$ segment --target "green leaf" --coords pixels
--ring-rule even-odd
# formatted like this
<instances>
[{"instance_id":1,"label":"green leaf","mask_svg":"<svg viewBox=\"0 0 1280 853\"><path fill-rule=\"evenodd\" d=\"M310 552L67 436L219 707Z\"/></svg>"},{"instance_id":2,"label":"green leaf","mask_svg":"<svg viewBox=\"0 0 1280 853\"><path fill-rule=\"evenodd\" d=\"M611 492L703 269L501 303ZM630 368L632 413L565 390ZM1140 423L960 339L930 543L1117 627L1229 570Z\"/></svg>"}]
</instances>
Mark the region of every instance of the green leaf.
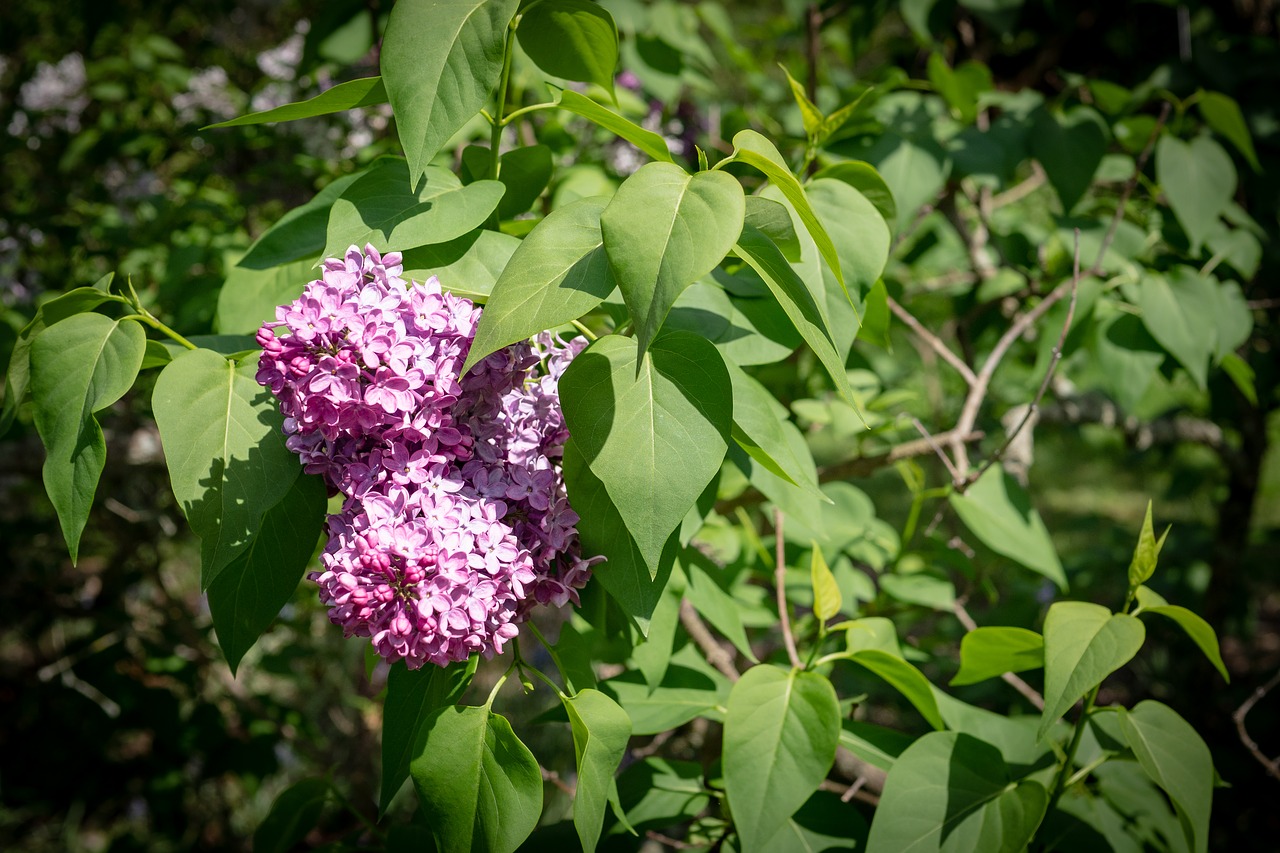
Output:
<instances>
[{"instance_id":1,"label":"green leaf","mask_svg":"<svg viewBox=\"0 0 1280 853\"><path fill-rule=\"evenodd\" d=\"M733 162L742 162L762 172L783 194L791 203L816 244L822 256L848 296L848 291L837 253L828 233L810 205L804 189L772 142L757 132L749 129L737 132L733 138L734 154L717 165L716 169Z\"/></svg>"},{"instance_id":2,"label":"green leaf","mask_svg":"<svg viewBox=\"0 0 1280 853\"><path fill-rule=\"evenodd\" d=\"M1255 381L1255 372L1248 362L1233 352L1222 356L1220 366L1236 386L1242 395L1254 406L1258 406L1258 398ZM1 434L4 429L0 429Z\"/></svg>"},{"instance_id":3,"label":"green leaf","mask_svg":"<svg viewBox=\"0 0 1280 853\"><path fill-rule=\"evenodd\" d=\"M146 347L145 334L139 322L115 321L95 312L75 315L45 329L30 346L30 384L35 406L35 424L47 452L43 468L43 482L55 509L73 563L77 560L80 538L86 524L106 457L106 444L95 414L120 399L131 387L138 374Z\"/></svg>"},{"instance_id":4,"label":"green leaf","mask_svg":"<svg viewBox=\"0 0 1280 853\"><path fill-rule=\"evenodd\" d=\"M418 247L404 253L404 271L401 276L407 280L423 282L435 275L444 290L480 303L484 303L512 255L522 242L517 238L497 231L477 230L445 243Z\"/></svg>"},{"instance_id":5,"label":"green leaf","mask_svg":"<svg viewBox=\"0 0 1280 853\"><path fill-rule=\"evenodd\" d=\"M849 660L871 671L900 692L922 715L930 725L941 730L945 725L929 682L919 670L896 654L881 649L869 648L856 651L847 656Z\"/></svg>"},{"instance_id":6,"label":"green leaf","mask_svg":"<svg viewBox=\"0 0 1280 853\"><path fill-rule=\"evenodd\" d=\"M315 97L203 127L202 131L214 129L303 119L386 103L389 97L380 76L353 80L333 86Z\"/></svg>"},{"instance_id":7,"label":"green leaf","mask_svg":"<svg viewBox=\"0 0 1280 853\"><path fill-rule=\"evenodd\" d=\"M1211 754L1198 732L1170 707L1153 700L1145 700L1129 711L1119 709L1122 732L1142 767L1153 781L1170 796L1178 813L1187 842L1196 853L1208 850L1209 823L1213 792L1214 772Z\"/></svg>"},{"instance_id":8,"label":"green leaf","mask_svg":"<svg viewBox=\"0 0 1280 853\"><path fill-rule=\"evenodd\" d=\"M897 215L893 230L900 233L909 227L923 206L931 203L942 189L950 173L952 164L945 151L936 141L930 138L909 138L894 131L886 131L866 155L890 189L896 202Z\"/></svg>"},{"instance_id":9,"label":"green leaf","mask_svg":"<svg viewBox=\"0 0 1280 853\"><path fill-rule=\"evenodd\" d=\"M12 424L19 405L24 402L30 381L30 352L33 341L47 328L76 314L90 311L107 301L124 301L94 286L77 288L45 303L37 309L35 316L19 333L11 351L6 375L4 405L0 413L0 435L4 434Z\"/></svg>"},{"instance_id":10,"label":"green leaf","mask_svg":"<svg viewBox=\"0 0 1280 853\"><path fill-rule=\"evenodd\" d=\"M408 156L410 185L425 173L430 162L450 138L485 106L501 77L507 29L516 12L519 0L402 0L393 7L385 31L380 58L382 77L393 109L402 146Z\"/></svg>"},{"instance_id":11,"label":"green leaf","mask_svg":"<svg viewBox=\"0 0 1280 853\"><path fill-rule=\"evenodd\" d=\"M625 710L605 694L591 688L562 699L571 723L577 770L577 779L573 820L584 851L593 853L602 829L605 807L615 788L614 776L624 756L632 730L631 721Z\"/></svg>"},{"instance_id":12,"label":"green leaf","mask_svg":"<svg viewBox=\"0 0 1280 853\"><path fill-rule=\"evenodd\" d=\"M842 728L839 739L840 744L868 763L885 770L889 770L900 754L916 740L914 736L892 729L868 723L865 723L845 718L842 722Z\"/></svg>"},{"instance_id":13,"label":"green leaf","mask_svg":"<svg viewBox=\"0 0 1280 853\"><path fill-rule=\"evenodd\" d=\"M643 360L637 360L635 340L615 335L605 336L578 355L560 380L559 390L566 423L593 474L602 482L654 577L666 542L724 460L732 417L731 384L722 360L712 344L688 332L672 331L655 341Z\"/></svg>"},{"instance_id":14,"label":"green leaf","mask_svg":"<svg viewBox=\"0 0 1280 853\"><path fill-rule=\"evenodd\" d=\"M436 711L425 721L410 770L423 813L441 849L448 851L480 850L489 853L513 853L537 826L543 802L543 783L537 761L525 745L514 734L507 720L484 707L448 707Z\"/></svg>"},{"instance_id":15,"label":"green leaf","mask_svg":"<svg viewBox=\"0 0 1280 853\"><path fill-rule=\"evenodd\" d=\"M641 673L632 671L601 682L599 689L613 698L627 711L632 723L632 734L640 736L656 734L676 728L691 720L714 710L724 699L717 683L704 673L673 664L668 669L661 685L652 691Z\"/></svg>"},{"instance_id":16,"label":"green leaf","mask_svg":"<svg viewBox=\"0 0 1280 853\"><path fill-rule=\"evenodd\" d=\"M971 485L967 492L950 494L949 501L966 527L986 546L1055 582L1061 590L1067 588L1066 578L1049 535L1038 512L1031 506L1025 493L1011 477L1007 476L999 466L993 466Z\"/></svg>"},{"instance_id":17,"label":"green leaf","mask_svg":"<svg viewBox=\"0 0 1280 853\"><path fill-rule=\"evenodd\" d=\"M1220 217L1235 194L1237 183L1237 174L1229 156L1223 148L1207 136L1199 136L1188 144L1167 134L1158 140L1155 151L1156 178L1174 214L1190 239L1192 255L1197 255L1203 242L1218 225Z\"/></svg>"},{"instance_id":18,"label":"green leaf","mask_svg":"<svg viewBox=\"0 0 1280 853\"><path fill-rule=\"evenodd\" d=\"M1020 672L1044 667L1044 639L1039 633L1016 627L980 627L968 633L962 638L960 653L960 669L950 682L952 686L969 685L1002 675L1007 672Z\"/></svg>"},{"instance_id":19,"label":"green leaf","mask_svg":"<svg viewBox=\"0 0 1280 853\"><path fill-rule=\"evenodd\" d=\"M1166 275L1151 273L1144 275L1136 287L1143 323L1151 334L1186 370L1199 387L1206 388L1209 362L1217 349L1217 329L1214 320L1218 306L1218 289L1214 282L1190 267L1176 266Z\"/></svg>"},{"instance_id":20,"label":"green leaf","mask_svg":"<svg viewBox=\"0 0 1280 853\"><path fill-rule=\"evenodd\" d=\"M680 619L679 614L687 583L684 575L678 566L673 566L669 576L662 585L660 597L652 612L642 642L635 643L631 655L631 664L642 673L651 690L661 684L671 663L672 654Z\"/></svg>"},{"instance_id":21,"label":"green leaf","mask_svg":"<svg viewBox=\"0 0 1280 853\"><path fill-rule=\"evenodd\" d=\"M856 189L877 208L884 220L891 228L895 226L898 214L896 201L888 185L873 165L860 161L845 161L822 168L812 176L812 180L831 179L844 182Z\"/></svg>"},{"instance_id":22,"label":"green leaf","mask_svg":"<svg viewBox=\"0 0 1280 853\"><path fill-rule=\"evenodd\" d=\"M709 802L709 795L702 781L703 769L697 762L650 757L631 763L618 779L619 800L625 809L627 818L638 833L652 828L659 830L694 818L704 810ZM624 831L619 823L609 834L616 835Z\"/></svg>"},{"instance_id":23,"label":"green leaf","mask_svg":"<svg viewBox=\"0 0 1280 853\"><path fill-rule=\"evenodd\" d=\"M786 413L765 387L736 365L726 361L733 390L734 419L733 438L751 457L776 476L813 494L823 501L830 501L819 489L811 457L807 460L798 457L787 438L782 425L786 420Z\"/></svg>"},{"instance_id":24,"label":"green leaf","mask_svg":"<svg viewBox=\"0 0 1280 853\"><path fill-rule=\"evenodd\" d=\"M827 178L810 180L807 190L813 209L827 227L851 293L856 293L854 300L855 320L859 325L863 296L880 278L888 259L891 241L889 227L877 208L856 189L846 182Z\"/></svg>"},{"instance_id":25,"label":"green leaf","mask_svg":"<svg viewBox=\"0 0 1280 853\"><path fill-rule=\"evenodd\" d=\"M266 322L276 320L275 307L290 303L299 297L309 282L317 278L316 257L311 257L283 265L261 270L237 266L232 268L219 293L214 322L215 329L222 334L253 334Z\"/></svg>"},{"instance_id":26,"label":"green leaf","mask_svg":"<svg viewBox=\"0 0 1280 853\"><path fill-rule=\"evenodd\" d=\"M334 202L329 218L324 257L342 257L348 246L355 245L362 249L369 242L381 251L403 251L423 245L444 243L460 237L485 224L504 194L504 186L498 181L477 181L465 186L448 169L426 166L418 173L425 176L414 189L406 162L399 158L383 158L375 163Z\"/></svg>"},{"instance_id":27,"label":"green leaf","mask_svg":"<svg viewBox=\"0 0 1280 853\"><path fill-rule=\"evenodd\" d=\"M1014 783L998 749L965 733L935 732L924 735L897 758L887 776L866 847L869 853L897 853L901 851L989 851L993 853L1018 853L1026 848L1043 818L1048 802L1048 793L1038 782L1027 780Z\"/></svg>"},{"instance_id":28,"label":"green leaf","mask_svg":"<svg viewBox=\"0 0 1280 853\"><path fill-rule=\"evenodd\" d=\"M811 570L810 574L814 601L814 615L821 623L825 623L839 613L843 603L842 594L834 576L828 566L820 548L815 540L812 545Z\"/></svg>"},{"instance_id":29,"label":"green leaf","mask_svg":"<svg viewBox=\"0 0 1280 853\"><path fill-rule=\"evenodd\" d=\"M334 203L363 173L356 173L337 178L324 187L312 200L289 211L258 238L239 261L237 267L255 270L264 270L297 261L317 258L325 247L327 226L331 209Z\"/></svg>"},{"instance_id":30,"label":"green leaf","mask_svg":"<svg viewBox=\"0 0 1280 853\"><path fill-rule=\"evenodd\" d=\"M1062 205L1064 213L1069 213L1074 209L1089 187L1106 151L1108 136L1106 121L1096 110L1085 106L1078 106L1062 113L1039 108L1034 114L1029 140L1031 153L1041 164Z\"/></svg>"},{"instance_id":31,"label":"green leaf","mask_svg":"<svg viewBox=\"0 0 1280 853\"><path fill-rule=\"evenodd\" d=\"M650 621L668 583L679 545L676 531L672 531L661 552L657 574L653 575L601 480L592 473L573 439L564 444L563 467L566 487L571 504L580 517L577 527L583 554L587 556L604 555L607 562L594 566L592 574L646 636L650 633Z\"/></svg>"},{"instance_id":32,"label":"green leaf","mask_svg":"<svg viewBox=\"0 0 1280 853\"><path fill-rule=\"evenodd\" d=\"M629 142L656 161L673 162L670 151L665 140L660 134L644 129L583 95L567 89L560 92L558 103L559 107L583 117Z\"/></svg>"},{"instance_id":33,"label":"green leaf","mask_svg":"<svg viewBox=\"0 0 1280 853\"><path fill-rule=\"evenodd\" d=\"M201 588L207 588L220 572L246 549L258 531L263 514L286 495L302 470L297 458L285 447L281 417L269 392L255 381L257 358L247 358L238 366L210 350L198 349L176 358L159 374L151 402L163 444L173 490L193 531L201 538Z\"/></svg>"},{"instance_id":34,"label":"green leaf","mask_svg":"<svg viewBox=\"0 0 1280 853\"><path fill-rule=\"evenodd\" d=\"M469 685L479 662L478 654L463 662L453 663L445 667L430 665L412 671L406 666L391 666L387 679L387 692L384 702L381 755L382 771L378 813L383 815L409 775L411 762L425 720L433 713L458 702Z\"/></svg>"},{"instance_id":35,"label":"green leaf","mask_svg":"<svg viewBox=\"0 0 1280 853\"><path fill-rule=\"evenodd\" d=\"M685 596L690 603L715 629L732 642L736 649L753 662L757 659L751 647L741 619L741 606L734 597L724 590L712 576L712 572L719 571L713 564L694 549L688 549L683 560L688 579L688 585Z\"/></svg>"},{"instance_id":36,"label":"green leaf","mask_svg":"<svg viewBox=\"0 0 1280 853\"><path fill-rule=\"evenodd\" d=\"M1078 700L1131 659L1141 647L1145 638L1145 629L1139 620L1127 614L1113 614L1103 606L1084 602L1057 602L1050 607L1044 625L1045 685L1045 707L1037 735L1042 740L1052 725Z\"/></svg>"},{"instance_id":37,"label":"green leaf","mask_svg":"<svg viewBox=\"0 0 1280 853\"><path fill-rule=\"evenodd\" d=\"M505 192L498 206L498 217L503 220L512 219L529 210L549 184L553 171L553 162L550 149L546 145L537 144L513 149L501 154L497 180L505 186ZM461 175L464 185L489 177L491 164L490 148L478 145L470 145L463 150Z\"/></svg>"},{"instance_id":38,"label":"green leaf","mask_svg":"<svg viewBox=\"0 0 1280 853\"><path fill-rule=\"evenodd\" d=\"M927 72L930 82L951 108L954 114L964 123L972 124L976 118L978 110L978 96L993 87L991 74L985 65L974 61L965 62L953 70L939 52L930 55L927 65Z\"/></svg>"},{"instance_id":39,"label":"green leaf","mask_svg":"<svg viewBox=\"0 0 1280 853\"><path fill-rule=\"evenodd\" d=\"M517 32L520 45L532 60L545 72L564 79L597 84L613 95L613 73L618 61L618 30L611 15L602 7L587 0L541 0L528 7L521 17Z\"/></svg>"},{"instance_id":40,"label":"green leaf","mask_svg":"<svg viewBox=\"0 0 1280 853\"><path fill-rule=\"evenodd\" d=\"M317 824L331 788L329 781L322 779L303 779L283 791L275 800L268 815L254 832L253 847L255 853L287 853L295 848Z\"/></svg>"},{"instance_id":41,"label":"green leaf","mask_svg":"<svg viewBox=\"0 0 1280 853\"><path fill-rule=\"evenodd\" d=\"M901 573L885 574L880 577L880 588L884 594L899 601L949 612L953 610L956 597L954 582L927 572L916 572L908 574Z\"/></svg>"},{"instance_id":42,"label":"green leaf","mask_svg":"<svg viewBox=\"0 0 1280 853\"><path fill-rule=\"evenodd\" d=\"M1146 587L1138 587L1137 596L1139 607L1134 614L1152 613L1162 615L1176 622L1197 645L1226 681L1230 682L1229 674L1222 659L1216 633L1210 624L1196 613L1184 607L1169 604Z\"/></svg>"},{"instance_id":43,"label":"green leaf","mask_svg":"<svg viewBox=\"0 0 1280 853\"><path fill-rule=\"evenodd\" d=\"M600 304L614 289L615 283L603 246L599 218L608 201L602 196L579 200L556 210L536 225L515 251L495 284L482 313L471 348L461 373L465 373L483 358L503 347L578 318Z\"/></svg>"},{"instance_id":44,"label":"green leaf","mask_svg":"<svg viewBox=\"0 0 1280 853\"><path fill-rule=\"evenodd\" d=\"M1250 132L1239 106L1235 100L1224 94L1216 92L1203 92L1197 104L1198 109L1208 125L1217 133L1232 143L1246 159L1255 172L1261 173L1262 169L1257 157Z\"/></svg>"},{"instance_id":45,"label":"green leaf","mask_svg":"<svg viewBox=\"0 0 1280 853\"><path fill-rule=\"evenodd\" d=\"M799 108L804 129L811 145L818 145L817 135L825 117L822 112L808 97L803 86L793 77L785 66L778 64L785 74L794 100Z\"/></svg>"},{"instance_id":46,"label":"green leaf","mask_svg":"<svg viewBox=\"0 0 1280 853\"><path fill-rule=\"evenodd\" d=\"M787 671L763 663L746 671L730 692L724 728L723 763L725 790L744 849L755 850L774 836L817 788L833 765L840 729L839 701L829 680L815 673L795 670Z\"/></svg>"},{"instance_id":47,"label":"green leaf","mask_svg":"<svg viewBox=\"0 0 1280 853\"><path fill-rule=\"evenodd\" d=\"M818 790L787 821L779 831L760 848L761 853L833 853L862 849L868 829L860 811L851 803L843 802L840 794L830 791Z\"/></svg>"},{"instance_id":48,"label":"green leaf","mask_svg":"<svg viewBox=\"0 0 1280 853\"><path fill-rule=\"evenodd\" d=\"M673 163L647 163L625 181L600 215L600 227L610 266L633 319L641 356L645 353L677 297L686 287L715 268L732 248L742 230L746 204L738 181L723 172L701 172L691 176Z\"/></svg>"},{"instance_id":49,"label":"green leaf","mask_svg":"<svg viewBox=\"0 0 1280 853\"><path fill-rule=\"evenodd\" d=\"M823 311L815 301L813 295L789 264L778 248L763 234L749 224L745 224L735 250L747 264L760 275L791 321L827 371L837 391L851 406L855 405L842 358L836 350Z\"/></svg>"},{"instance_id":50,"label":"green leaf","mask_svg":"<svg viewBox=\"0 0 1280 853\"><path fill-rule=\"evenodd\" d=\"M759 196L746 196L745 222L759 230L775 244L788 260L797 262L800 258L800 245L793 221L786 207L778 202Z\"/></svg>"},{"instance_id":51,"label":"green leaf","mask_svg":"<svg viewBox=\"0 0 1280 853\"><path fill-rule=\"evenodd\" d=\"M1158 557L1168 533L1168 528L1158 541L1155 539L1152 517L1152 502L1149 500L1142 529L1128 571L1129 590L1136 590L1155 573Z\"/></svg>"},{"instance_id":52,"label":"green leaf","mask_svg":"<svg viewBox=\"0 0 1280 853\"><path fill-rule=\"evenodd\" d=\"M283 499L264 513L259 531L244 552L229 563L208 588L208 602L218 643L234 675L244 655L270 626L296 589L321 533L327 501L326 489L321 477L299 476Z\"/></svg>"}]
</instances>

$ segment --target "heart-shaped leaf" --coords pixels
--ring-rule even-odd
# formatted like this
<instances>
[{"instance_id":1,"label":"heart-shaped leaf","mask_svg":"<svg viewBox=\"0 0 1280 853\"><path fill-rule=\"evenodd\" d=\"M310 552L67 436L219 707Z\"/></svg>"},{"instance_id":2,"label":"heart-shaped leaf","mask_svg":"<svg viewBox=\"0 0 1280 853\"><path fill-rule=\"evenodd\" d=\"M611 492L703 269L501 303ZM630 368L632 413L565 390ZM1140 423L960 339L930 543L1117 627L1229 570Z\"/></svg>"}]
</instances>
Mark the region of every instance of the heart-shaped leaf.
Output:
<instances>
[{"instance_id":1,"label":"heart-shaped leaf","mask_svg":"<svg viewBox=\"0 0 1280 853\"><path fill-rule=\"evenodd\" d=\"M601 6L587 0L541 0L529 7L521 17L517 33L522 48L539 67L548 73L565 79L596 84L613 94L613 73L618 61L618 32L612 16Z\"/></svg>"},{"instance_id":2,"label":"heart-shaped leaf","mask_svg":"<svg viewBox=\"0 0 1280 853\"><path fill-rule=\"evenodd\" d=\"M1188 844L1197 853L1208 850L1209 823L1215 774L1211 753L1196 729L1168 706L1153 700L1145 700L1129 710L1120 709L1121 731L1147 775L1168 794L1178 812Z\"/></svg>"},{"instance_id":3,"label":"heart-shaped leaf","mask_svg":"<svg viewBox=\"0 0 1280 853\"><path fill-rule=\"evenodd\" d=\"M1042 109L1035 112L1030 139L1031 152L1044 168L1050 183L1057 193L1065 213L1070 213L1086 192L1106 151L1108 137L1106 121L1091 107L1079 106L1060 113Z\"/></svg>"},{"instance_id":4,"label":"heart-shaped leaf","mask_svg":"<svg viewBox=\"0 0 1280 853\"><path fill-rule=\"evenodd\" d=\"M1165 134L1157 142L1155 153L1156 178L1176 217L1190 239L1192 255L1198 254L1201 244L1218 226L1220 217L1235 194L1237 183L1237 174L1229 156L1220 145L1207 136L1200 136L1188 143Z\"/></svg>"},{"instance_id":5,"label":"heart-shaped leaf","mask_svg":"<svg viewBox=\"0 0 1280 853\"><path fill-rule=\"evenodd\" d=\"M1127 614L1113 614L1104 607L1091 602L1056 602L1050 607L1044 624L1045 706L1037 736L1042 740L1053 724L1079 699L1134 657L1145 639L1145 629L1139 620Z\"/></svg>"},{"instance_id":6,"label":"heart-shaped leaf","mask_svg":"<svg viewBox=\"0 0 1280 853\"><path fill-rule=\"evenodd\" d=\"M1066 578L1049 535L1038 513L1030 504L1025 493L998 465L985 472L965 493L953 493L949 500L968 529L989 548L1052 580L1062 589L1066 588Z\"/></svg>"}]
</instances>

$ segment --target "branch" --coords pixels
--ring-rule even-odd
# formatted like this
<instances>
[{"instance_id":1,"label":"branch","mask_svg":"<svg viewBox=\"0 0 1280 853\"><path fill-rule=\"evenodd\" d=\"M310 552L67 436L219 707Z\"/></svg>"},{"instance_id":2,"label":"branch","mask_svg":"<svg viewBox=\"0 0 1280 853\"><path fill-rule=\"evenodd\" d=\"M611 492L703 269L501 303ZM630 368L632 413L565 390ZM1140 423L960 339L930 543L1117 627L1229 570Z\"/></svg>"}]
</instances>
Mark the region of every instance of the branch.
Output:
<instances>
[{"instance_id":1,"label":"branch","mask_svg":"<svg viewBox=\"0 0 1280 853\"><path fill-rule=\"evenodd\" d=\"M967 364L938 337L923 326L920 322L892 297L887 297L887 304L891 311L944 360L960 373L968 385L972 386L976 379L974 372Z\"/></svg>"},{"instance_id":2,"label":"branch","mask_svg":"<svg viewBox=\"0 0 1280 853\"><path fill-rule=\"evenodd\" d=\"M983 280L990 279L996 274L997 270L986 250L989 237L989 232L980 215L977 229L971 230L956 205L954 195L948 195L943 200L939 208L965 244L974 272Z\"/></svg>"},{"instance_id":3,"label":"branch","mask_svg":"<svg viewBox=\"0 0 1280 853\"><path fill-rule=\"evenodd\" d=\"M1038 711L1043 711L1045 706L1043 696L1013 672L1006 672L1001 675L1001 679L1010 685L1028 700ZM974 631L978 626L966 609L962 599L957 599L953 607L955 614L968 633Z\"/></svg>"},{"instance_id":4,"label":"branch","mask_svg":"<svg viewBox=\"0 0 1280 853\"><path fill-rule=\"evenodd\" d=\"M912 422L915 427L921 434L923 438L940 459L955 481L961 478L955 467L952 461L943 451L934 438L923 424L918 418L913 417Z\"/></svg>"},{"instance_id":5,"label":"branch","mask_svg":"<svg viewBox=\"0 0 1280 853\"><path fill-rule=\"evenodd\" d=\"M841 794L842 798L847 797L860 800L873 806L878 806L880 799L878 795L862 790L865 777L861 777L852 785L845 785L830 779L823 780L819 786L819 789Z\"/></svg>"},{"instance_id":6,"label":"branch","mask_svg":"<svg viewBox=\"0 0 1280 853\"><path fill-rule=\"evenodd\" d=\"M782 511L776 508L773 513L775 532L775 576L776 598L784 641L790 662L793 668L800 669L802 665L798 655L790 623L789 606L786 600L785 589L785 564L783 529L784 519Z\"/></svg>"},{"instance_id":7,"label":"branch","mask_svg":"<svg viewBox=\"0 0 1280 853\"><path fill-rule=\"evenodd\" d=\"M995 209L1017 202L1029 195L1044 184L1047 179L1046 173L1037 161L1031 161L1033 172L1031 176L1009 189L994 196L991 201L991 207Z\"/></svg>"},{"instance_id":8,"label":"branch","mask_svg":"<svg viewBox=\"0 0 1280 853\"><path fill-rule=\"evenodd\" d=\"M708 662L729 679L736 682L740 679L740 674L734 665L733 656L715 638L703 622L688 599L682 599L679 612L681 622L690 636L703 652Z\"/></svg>"},{"instance_id":9,"label":"branch","mask_svg":"<svg viewBox=\"0 0 1280 853\"><path fill-rule=\"evenodd\" d=\"M1258 760L1271 776L1280 780L1280 757L1269 759L1261 750L1248 732L1245 725L1245 718L1256 703L1266 696L1268 692L1280 684L1280 671L1278 671L1267 683L1256 689L1232 715L1241 741L1254 757Z\"/></svg>"}]
</instances>

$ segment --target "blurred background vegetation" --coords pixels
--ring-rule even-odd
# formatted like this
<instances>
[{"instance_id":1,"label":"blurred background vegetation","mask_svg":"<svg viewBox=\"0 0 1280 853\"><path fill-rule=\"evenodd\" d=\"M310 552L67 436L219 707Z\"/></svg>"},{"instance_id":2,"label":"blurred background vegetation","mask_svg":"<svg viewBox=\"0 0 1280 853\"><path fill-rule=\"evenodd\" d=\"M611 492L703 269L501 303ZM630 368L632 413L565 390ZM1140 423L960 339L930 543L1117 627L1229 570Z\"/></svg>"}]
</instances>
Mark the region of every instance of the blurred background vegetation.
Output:
<instances>
[{"instance_id":1,"label":"blurred background vegetation","mask_svg":"<svg viewBox=\"0 0 1280 853\"><path fill-rule=\"evenodd\" d=\"M1254 246L1216 273L1239 284L1253 314L1254 332L1239 351L1257 374L1255 406L1219 371L1205 393L1188 393L1166 367L1154 391L1117 408L1106 382L1066 363L1037 429L1028 480L1077 595L1116 606L1123 597L1125 568L1149 498L1159 524L1174 524L1161 561L1161 592L1205 615L1219 631L1232 681L1227 687L1175 629L1151 626L1160 648L1139 658L1127 680L1107 682L1112 702L1154 697L1171 704L1203 732L1228 788L1215 797L1215 849L1275 849L1280 840L1280 785L1244 747L1231 714L1280 668L1280 419L1275 410L1280 208L1280 6L1271 0L1206 3L1022 0L678 3L606 2L624 33L622 107L693 157L693 142L713 152L743 126L800 142L804 131L779 61L828 113L867 87L927 91L933 42L954 67L973 59L989 69L994 90L1093 105L1115 129L1109 150L1136 155L1150 131L1161 91L1183 99L1203 87L1239 102L1261 167L1255 171L1233 151L1240 178L1235 200L1256 227ZM371 812L384 671L367 664L362 644L344 642L305 584L233 680L213 642L192 541L167 486L146 393L139 392L105 415L109 460L78 566L71 566L41 484L39 439L24 414L0 444L0 848L29 850L242 849L276 794L298 778L331 773L358 812ZM20 0L0 12L0 363L39 301L113 271L131 281L184 334L208 333L224 275L259 232L335 177L398 147L385 109L298 123L199 133L203 125L310 96L339 81L377 73L376 35L389 1L208 0L199 4ZM963 243L923 220L890 262L885 282L930 328L946 328L964 352L1008 324L1001 293L974 287ZM964 390L895 326L892 351L856 349L848 366L934 427ZM540 127L558 162L549 198L598 193L637 167L629 148L599 143L584 124ZM893 127L919 150L920 206L966 179L964 149L927 114ZM866 609L893 615L909 643L953 661L961 628L928 608L872 601ZM1044 602L1038 583L1019 580L969 591L986 624L1034 624ZM874 499L878 517L900 530L910 510L899 472L888 466L855 482ZM1038 343L1001 373L990 396L1007 407L1025 401ZM1280 691L1253 708L1247 726L1265 754L1280 755ZM885 130L854 125L834 148L889 168L875 142ZM839 432L815 414L813 439L820 464L840 458ZM876 721L892 725L910 715L888 690L869 699ZM348 834L356 818L335 811L309 839L316 846ZM1001 252L1045 259L1007 222ZM965 695L1002 713L1015 701L995 686ZM566 737L548 730L545 739L573 762ZM935 682L950 674L927 663ZM800 380L774 374L774 387Z\"/></svg>"}]
</instances>

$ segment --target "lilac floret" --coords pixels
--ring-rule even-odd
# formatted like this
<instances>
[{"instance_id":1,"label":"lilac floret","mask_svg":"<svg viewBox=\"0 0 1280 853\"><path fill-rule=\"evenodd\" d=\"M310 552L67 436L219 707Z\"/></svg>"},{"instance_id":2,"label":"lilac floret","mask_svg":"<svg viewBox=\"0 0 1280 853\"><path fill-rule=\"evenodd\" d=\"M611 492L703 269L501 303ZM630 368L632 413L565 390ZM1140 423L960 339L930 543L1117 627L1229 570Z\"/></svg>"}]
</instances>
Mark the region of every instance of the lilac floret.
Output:
<instances>
[{"instance_id":1,"label":"lilac floret","mask_svg":"<svg viewBox=\"0 0 1280 853\"><path fill-rule=\"evenodd\" d=\"M307 473L320 474L345 499L341 512L329 516L322 571L313 573L331 620L349 636L368 637L381 656L414 669L500 653L534 606L575 604L597 558L583 559L559 463L568 434L559 406L557 381L570 361L586 344L581 338L564 343L550 334L495 352L460 377L482 311L469 300L443 291L437 279L405 283L401 255L352 246L343 258L323 261L322 276L260 329L256 338L263 349L256 379L280 400L287 446L299 456Z\"/></svg>"}]
</instances>

